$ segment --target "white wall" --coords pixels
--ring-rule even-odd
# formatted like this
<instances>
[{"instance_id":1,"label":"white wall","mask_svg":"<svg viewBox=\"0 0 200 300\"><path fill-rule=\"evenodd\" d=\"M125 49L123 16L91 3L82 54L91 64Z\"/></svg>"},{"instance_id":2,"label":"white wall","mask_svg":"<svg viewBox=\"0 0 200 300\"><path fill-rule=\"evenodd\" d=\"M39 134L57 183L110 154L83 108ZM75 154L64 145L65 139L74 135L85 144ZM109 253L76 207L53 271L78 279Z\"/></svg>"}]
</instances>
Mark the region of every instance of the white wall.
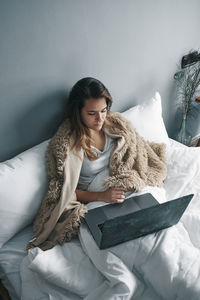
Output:
<instances>
[{"instance_id":1,"label":"white wall","mask_svg":"<svg viewBox=\"0 0 200 300\"><path fill-rule=\"evenodd\" d=\"M177 123L174 116L175 110L175 82L173 77L182 56L192 49L199 50L199 22L200 0L63 0L0 0L0 138L2 142L0 149L0 160L4 160L29 147L51 136L57 127L62 117L69 88L79 79L85 76L93 76L103 81L110 91L114 99L113 110L121 111L152 96L157 89L160 93L162 98L164 120L170 136L173 136Z\"/></svg>"}]
</instances>

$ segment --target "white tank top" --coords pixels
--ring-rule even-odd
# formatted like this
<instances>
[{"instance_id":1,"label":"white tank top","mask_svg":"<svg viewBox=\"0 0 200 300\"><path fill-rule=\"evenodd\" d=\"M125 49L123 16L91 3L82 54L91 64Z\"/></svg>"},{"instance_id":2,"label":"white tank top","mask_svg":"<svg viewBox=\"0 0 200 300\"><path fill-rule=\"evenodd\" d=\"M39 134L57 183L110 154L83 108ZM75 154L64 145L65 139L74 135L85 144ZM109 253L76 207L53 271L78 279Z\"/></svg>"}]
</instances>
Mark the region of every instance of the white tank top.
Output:
<instances>
[{"instance_id":1,"label":"white tank top","mask_svg":"<svg viewBox=\"0 0 200 300\"><path fill-rule=\"evenodd\" d=\"M93 147L96 152L97 152L98 156L97 160L91 161L85 156L84 157L77 188L83 190L89 190L89 186L92 182L93 180L98 181L98 185L101 185L102 181L109 175L109 167L110 155L113 148L116 143L116 139L111 138L105 134L105 140L106 138L104 149L105 150L101 151L97 148ZM97 187L96 185L96 190L102 189L102 187L101 186ZM97 180L98 177L101 180Z\"/></svg>"}]
</instances>

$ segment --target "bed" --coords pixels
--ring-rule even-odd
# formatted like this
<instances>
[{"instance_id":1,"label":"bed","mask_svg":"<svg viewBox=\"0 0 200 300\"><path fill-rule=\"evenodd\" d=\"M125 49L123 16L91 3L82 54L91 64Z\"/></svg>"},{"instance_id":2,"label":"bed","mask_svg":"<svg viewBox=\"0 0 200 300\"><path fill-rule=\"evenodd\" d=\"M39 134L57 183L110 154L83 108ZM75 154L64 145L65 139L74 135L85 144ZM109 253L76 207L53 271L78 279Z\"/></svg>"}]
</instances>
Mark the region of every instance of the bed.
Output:
<instances>
[{"instance_id":1,"label":"bed","mask_svg":"<svg viewBox=\"0 0 200 300\"><path fill-rule=\"evenodd\" d=\"M188 147L168 138L162 117L162 111L160 95L157 91L154 96L143 103L133 107L123 113L132 123L137 130L145 139L166 144L167 162L167 177L163 188L145 187L141 193L150 192L160 203L193 193L194 197L178 224L167 229L100 251L84 222L80 228L78 236L70 242L63 245L58 245L46 252L36 247L26 252L25 248L32 235L32 225L38 209L47 189L47 180L45 162L45 152L48 140L26 151L7 161L0 164L0 279L8 291L12 300L20 299L25 300L41 299L94 300L132 299L137 300L195 300L200 299L200 162L200 148ZM95 207L100 203L89 203L88 209Z\"/></svg>"}]
</instances>

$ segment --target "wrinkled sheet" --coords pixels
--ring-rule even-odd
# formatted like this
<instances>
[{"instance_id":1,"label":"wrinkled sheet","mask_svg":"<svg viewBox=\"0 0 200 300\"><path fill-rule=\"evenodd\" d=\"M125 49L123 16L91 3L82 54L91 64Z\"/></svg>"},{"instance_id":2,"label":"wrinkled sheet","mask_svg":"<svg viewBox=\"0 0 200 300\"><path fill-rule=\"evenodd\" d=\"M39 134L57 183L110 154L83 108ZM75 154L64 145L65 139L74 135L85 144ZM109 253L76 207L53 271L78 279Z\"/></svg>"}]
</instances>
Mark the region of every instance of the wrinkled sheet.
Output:
<instances>
[{"instance_id":1,"label":"wrinkled sheet","mask_svg":"<svg viewBox=\"0 0 200 300\"><path fill-rule=\"evenodd\" d=\"M22 291L22 300L45 299L65 299L70 300L77 299L92 300L96 299L101 300L127 299L142 300L200 300L200 294L200 178L200 148L189 148L173 142L167 151L168 159L168 175L165 185L165 192L167 201L191 193L196 194L178 224L167 229L100 251L86 225L82 225L79 232L79 237L70 242L46 251L36 248L30 250L21 265Z\"/></svg>"}]
</instances>

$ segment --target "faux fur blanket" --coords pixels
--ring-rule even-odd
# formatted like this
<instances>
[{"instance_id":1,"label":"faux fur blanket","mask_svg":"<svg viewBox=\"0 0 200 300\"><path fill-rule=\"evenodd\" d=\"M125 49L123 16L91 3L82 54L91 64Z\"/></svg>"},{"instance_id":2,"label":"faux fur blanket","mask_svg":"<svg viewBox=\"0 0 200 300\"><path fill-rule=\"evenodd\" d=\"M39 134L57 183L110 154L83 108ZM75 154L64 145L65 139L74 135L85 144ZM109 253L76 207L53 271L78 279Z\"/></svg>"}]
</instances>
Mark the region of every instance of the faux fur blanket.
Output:
<instances>
[{"instance_id":1,"label":"faux fur blanket","mask_svg":"<svg viewBox=\"0 0 200 300\"><path fill-rule=\"evenodd\" d=\"M62 244L72 239L77 233L82 219L87 211L86 206L77 201L75 192L79 177L84 155L83 150L77 151L70 149L73 142L73 135L70 130L70 121L66 119L61 125L49 144L46 154L49 185L49 190L41 205L34 223L34 234L33 238L28 245L27 249L37 246L44 250L48 249L57 244ZM130 122L119 113L109 112L107 116L110 126L104 124L103 129L106 134L111 137L117 139L116 145L111 154L109 170L110 170L110 176L104 180L104 189L116 186L121 186L128 190L140 191L146 185L162 187L167 171L166 164L165 145L146 141L140 136L132 126ZM118 129L121 124L124 130Z\"/></svg>"}]
</instances>

